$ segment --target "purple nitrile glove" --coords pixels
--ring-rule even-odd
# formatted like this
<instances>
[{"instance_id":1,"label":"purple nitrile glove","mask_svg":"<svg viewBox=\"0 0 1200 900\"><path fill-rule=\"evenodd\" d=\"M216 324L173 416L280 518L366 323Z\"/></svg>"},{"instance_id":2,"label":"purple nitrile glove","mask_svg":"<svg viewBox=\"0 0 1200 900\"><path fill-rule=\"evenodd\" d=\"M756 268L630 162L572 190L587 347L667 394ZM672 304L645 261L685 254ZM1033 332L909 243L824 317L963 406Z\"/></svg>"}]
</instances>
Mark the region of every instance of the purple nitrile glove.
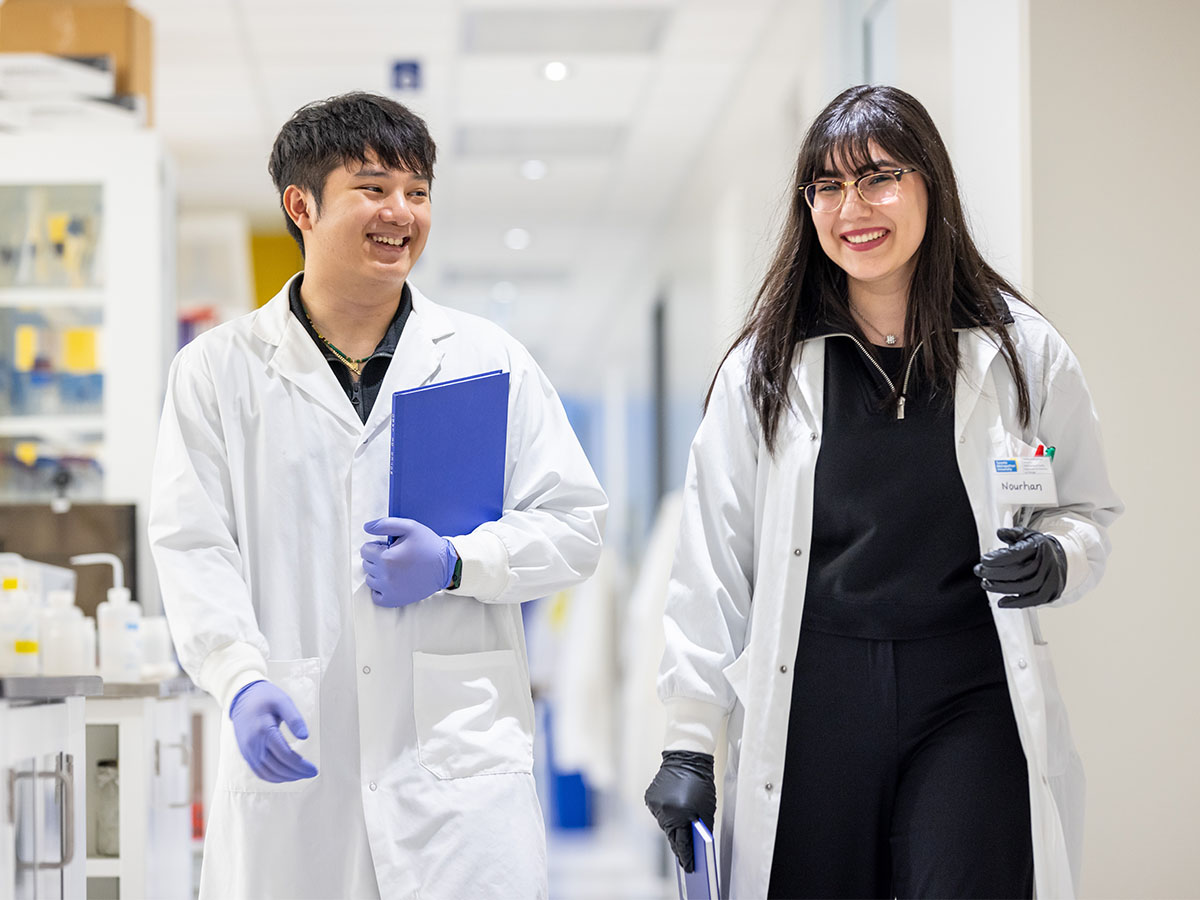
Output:
<instances>
[{"instance_id":1,"label":"purple nitrile glove","mask_svg":"<svg viewBox=\"0 0 1200 900\"><path fill-rule=\"evenodd\" d=\"M394 608L418 602L447 587L451 582L458 556L451 542L415 520L395 517L386 517L366 523L363 528L367 533L393 538L394 542L374 541L362 544L361 553L366 581L376 605Z\"/></svg>"},{"instance_id":2,"label":"purple nitrile glove","mask_svg":"<svg viewBox=\"0 0 1200 900\"><path fill-rule=\"evenodd\" d=\"M280 723L285 721L294 736L302 740L307 739L308 730L303 718L288 695L269 681L259 680L243 687L231 702L229 714L240 751L253 772L264 781L279 783L314 777L318 772L316 767L293 750L282 734Z\"/></svg>"}]
</instances>

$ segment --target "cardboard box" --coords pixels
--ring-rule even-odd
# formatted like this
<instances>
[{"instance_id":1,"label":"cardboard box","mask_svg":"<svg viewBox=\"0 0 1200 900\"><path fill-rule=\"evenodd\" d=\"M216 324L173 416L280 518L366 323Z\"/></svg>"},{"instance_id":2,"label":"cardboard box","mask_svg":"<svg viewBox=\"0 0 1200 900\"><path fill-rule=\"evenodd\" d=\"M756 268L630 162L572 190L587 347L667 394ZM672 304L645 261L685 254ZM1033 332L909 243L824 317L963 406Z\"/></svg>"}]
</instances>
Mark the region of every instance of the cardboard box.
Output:
<instances>
[{"instance_id":1,"label":"cardboard box","mask_svg":"<svg viewBox=\"0 0 1200 900\"><path fill-rule=\"evenodd\" d=\"M135 9L117 0L7 0L0 8L0 52L41 52L60 55L110 55L114 62L117 93L138 95L146 99L147 123L152 122L152 35L150 19Z\"/></svg>"}]
</instances>

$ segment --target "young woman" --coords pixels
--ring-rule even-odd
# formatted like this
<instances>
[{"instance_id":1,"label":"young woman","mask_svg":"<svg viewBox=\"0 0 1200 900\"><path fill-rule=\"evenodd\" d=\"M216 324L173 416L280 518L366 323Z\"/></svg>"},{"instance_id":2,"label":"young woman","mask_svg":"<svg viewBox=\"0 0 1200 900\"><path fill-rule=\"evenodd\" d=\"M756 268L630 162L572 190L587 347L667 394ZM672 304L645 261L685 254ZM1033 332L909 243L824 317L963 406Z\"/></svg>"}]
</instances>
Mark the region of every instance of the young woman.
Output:
<instances>
[{"instance_id":1,"label":"young woman","mask_svg":"<svg viewBox=\"0 0 1200 900\"><path fill-rule=\"evenodd\" d=\"M667 645L658 686L669 720L663 764L645 797L682 861L691 865L691 819L715 820L713 758L722 730L729 741L719 850L724 888L731 897L1052 897L1074 895L1078 882L1083 782L1035 608L1072 602L1098 582L1109 550L1106 528L1122 510L1106 475L1097 417L1077 360L1058 333L981 257L968 232L948 153L926 110L908 93L886 86L858 86L844 91L816 118L800 149L790 214L776 255L749 316L713 381L691 453L680 539L665 620Z\"/></svg>"}]
</instances>

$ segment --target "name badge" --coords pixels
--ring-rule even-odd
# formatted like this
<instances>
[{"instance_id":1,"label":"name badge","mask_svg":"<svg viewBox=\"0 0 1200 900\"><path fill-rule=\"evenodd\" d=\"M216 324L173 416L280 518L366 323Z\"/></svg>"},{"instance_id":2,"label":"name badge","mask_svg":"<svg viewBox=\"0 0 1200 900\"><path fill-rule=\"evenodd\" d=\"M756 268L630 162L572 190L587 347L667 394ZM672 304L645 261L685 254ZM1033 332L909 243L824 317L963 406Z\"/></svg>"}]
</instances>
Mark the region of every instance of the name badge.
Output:
<instances>
[{"instance_id":1,"label":"name badge","mask_svg":"<svg viewBox=\"0 0 1200 900\"><path fill-rule=\"evenodd\" d=\"M1058 502L1051 456L1022 456L1020 457L995 459L993 476L999 502L1020 506L1056 506Z\"/></svg>"}]
</instances>

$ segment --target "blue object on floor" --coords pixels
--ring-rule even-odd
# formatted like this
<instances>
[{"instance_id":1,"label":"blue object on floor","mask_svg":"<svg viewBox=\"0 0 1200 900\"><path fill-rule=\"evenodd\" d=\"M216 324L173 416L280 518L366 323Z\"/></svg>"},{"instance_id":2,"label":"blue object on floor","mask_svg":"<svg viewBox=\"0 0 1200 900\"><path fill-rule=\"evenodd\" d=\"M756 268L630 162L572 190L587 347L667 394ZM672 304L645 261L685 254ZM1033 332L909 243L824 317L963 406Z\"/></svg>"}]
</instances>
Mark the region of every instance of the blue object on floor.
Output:
<instances>
[{"instance_id":1,"label":"blue object on floor","mask_svg":"<svg viewBox=\"0 0 1200 900\"><path fill-rule=\"evenodd\" d=\"M552 721L553 715L552 704L546 703L544 709L544 719L542 726L544 730L549 776L549 801L552 826L562 830L587 829L593 827L592 792L581 772L569 772L558 769L552 737L553 733Z\"/></svg>"}]
</instances>

